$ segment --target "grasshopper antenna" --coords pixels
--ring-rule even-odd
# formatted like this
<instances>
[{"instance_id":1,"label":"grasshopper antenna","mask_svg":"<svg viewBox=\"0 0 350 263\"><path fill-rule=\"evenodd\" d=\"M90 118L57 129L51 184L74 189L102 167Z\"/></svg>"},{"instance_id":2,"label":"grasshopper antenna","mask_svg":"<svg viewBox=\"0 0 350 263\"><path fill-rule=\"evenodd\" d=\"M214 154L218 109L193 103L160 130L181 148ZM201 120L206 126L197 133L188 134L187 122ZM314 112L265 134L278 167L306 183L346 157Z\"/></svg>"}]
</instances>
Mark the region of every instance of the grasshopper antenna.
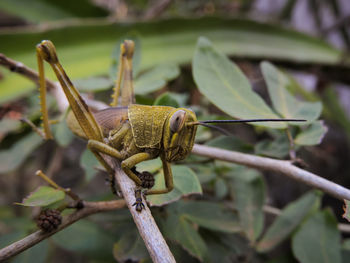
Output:
<instances>
[{"instance_id":1,"label":"grasshopper antenna","mask_svg":"<svg viewBox=\"0 0 350 263\"><path fill-rule=\"evenodd\" d=\"M199 125L203 124L214 123L242 123L261 122L304 122L307 120L303 119L244 119L240 120L213 120L199 121L198 123ZM194 123L193 123L194 125L196 124Z\"/></svg>"},{"instance_id":2,"label":"grasshopper antenna","mask_svg":"<svg viewBox=\"0 0 350 263\"><path fill-rule=\"evenodd\" d=\"M209 120L193 122L188 123L187 125L191 126L192 125L202 125L207 127L210 126L206 124L215 123L223 124L230 123L242 123L261 122L304 122L308 120L302 119L243 119L241 120Z\"/></svg>"}]
</instances>

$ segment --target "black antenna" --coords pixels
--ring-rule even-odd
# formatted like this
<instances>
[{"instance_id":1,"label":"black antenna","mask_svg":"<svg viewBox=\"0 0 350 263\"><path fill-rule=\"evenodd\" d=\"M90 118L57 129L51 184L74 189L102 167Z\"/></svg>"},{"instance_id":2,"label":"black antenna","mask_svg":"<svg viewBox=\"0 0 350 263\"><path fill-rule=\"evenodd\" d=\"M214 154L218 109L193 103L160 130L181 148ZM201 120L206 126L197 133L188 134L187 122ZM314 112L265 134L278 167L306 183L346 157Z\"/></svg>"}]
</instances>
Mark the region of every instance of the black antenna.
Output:
<instances>
[{"instance_id":1,"label":"black antenna","mask_svg":"<svg viewBox=\"0 0 350 263\"><path fill-rule=\"evenodd\" d=\"M194 122L193 125L198 124L217 123L240 123L257 122L296 122L304 122L307 120L303 119L244 119L240 120L210 120Z\"/></svg>"}]
</instances>

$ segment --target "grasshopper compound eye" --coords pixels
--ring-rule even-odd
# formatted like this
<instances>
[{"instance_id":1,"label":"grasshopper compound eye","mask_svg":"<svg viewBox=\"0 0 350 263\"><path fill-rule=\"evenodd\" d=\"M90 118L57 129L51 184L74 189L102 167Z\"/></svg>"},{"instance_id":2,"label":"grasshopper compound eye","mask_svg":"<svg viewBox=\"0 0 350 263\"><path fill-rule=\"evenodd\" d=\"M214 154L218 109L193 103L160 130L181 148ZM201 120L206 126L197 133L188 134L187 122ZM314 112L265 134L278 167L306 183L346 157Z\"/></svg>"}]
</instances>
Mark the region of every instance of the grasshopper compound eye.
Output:
<instances>
[{"instance_id":1,"label":"grasshopper compound eye","mask_svg":"<svg viewBox=\"0 0 350 263\"><path fill-rule=\"evenodd\" d=\"M187 113L183 110L177 110L173 115L170 120L170 130L174 133L175 133L181 130L185 122L186 114Z\"/></svg>"}]
</instances>

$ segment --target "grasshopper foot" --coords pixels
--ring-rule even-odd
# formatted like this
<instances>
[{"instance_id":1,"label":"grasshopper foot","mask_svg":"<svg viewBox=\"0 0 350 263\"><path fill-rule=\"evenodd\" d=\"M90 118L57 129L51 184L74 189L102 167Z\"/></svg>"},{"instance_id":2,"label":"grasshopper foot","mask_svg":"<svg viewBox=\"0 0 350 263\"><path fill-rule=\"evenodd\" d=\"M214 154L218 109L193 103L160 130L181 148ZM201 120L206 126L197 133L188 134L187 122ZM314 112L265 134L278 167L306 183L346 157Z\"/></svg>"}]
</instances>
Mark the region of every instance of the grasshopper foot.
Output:
<instances>
[{"instance_id":1,"label":"grasshopper foot","mask_svg":"<svg viewBox=\"0 0 350 263\"><path fill-rule=\"evenodd\" d=\"M135 206L136 211L141 212L143 208L144 210L145 208L145 206L142 201L142 193L140 189L139 189L135 191L135 196L136 200L134 204L131 206Z\"/></svg>"}]
</instances>

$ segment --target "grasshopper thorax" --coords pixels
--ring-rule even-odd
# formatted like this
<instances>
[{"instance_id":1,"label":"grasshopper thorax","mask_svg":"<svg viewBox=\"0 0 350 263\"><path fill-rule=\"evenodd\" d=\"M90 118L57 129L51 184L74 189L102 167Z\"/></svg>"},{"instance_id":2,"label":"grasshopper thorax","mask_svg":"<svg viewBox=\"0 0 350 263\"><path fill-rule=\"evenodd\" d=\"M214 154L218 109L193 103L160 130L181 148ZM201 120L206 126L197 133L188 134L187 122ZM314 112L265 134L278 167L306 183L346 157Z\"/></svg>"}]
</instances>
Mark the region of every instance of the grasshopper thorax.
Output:
<instances>
[{"instance_id":1,"label":"grasshopper thorax","mask_svg":"<svg viewBox=\"0 0 350 263\"><path fill-rule=\"evenodd\" d=\"M163 136L162 140L165 159L169 162L177 161L185 159L191 151L193 147L197 126L195 125L188 125L189 123L193 123L197 121L196 116L194 112L188 109L182 108L174 109L168 116L163 129Z\"/></svg>"}]
</instances>

